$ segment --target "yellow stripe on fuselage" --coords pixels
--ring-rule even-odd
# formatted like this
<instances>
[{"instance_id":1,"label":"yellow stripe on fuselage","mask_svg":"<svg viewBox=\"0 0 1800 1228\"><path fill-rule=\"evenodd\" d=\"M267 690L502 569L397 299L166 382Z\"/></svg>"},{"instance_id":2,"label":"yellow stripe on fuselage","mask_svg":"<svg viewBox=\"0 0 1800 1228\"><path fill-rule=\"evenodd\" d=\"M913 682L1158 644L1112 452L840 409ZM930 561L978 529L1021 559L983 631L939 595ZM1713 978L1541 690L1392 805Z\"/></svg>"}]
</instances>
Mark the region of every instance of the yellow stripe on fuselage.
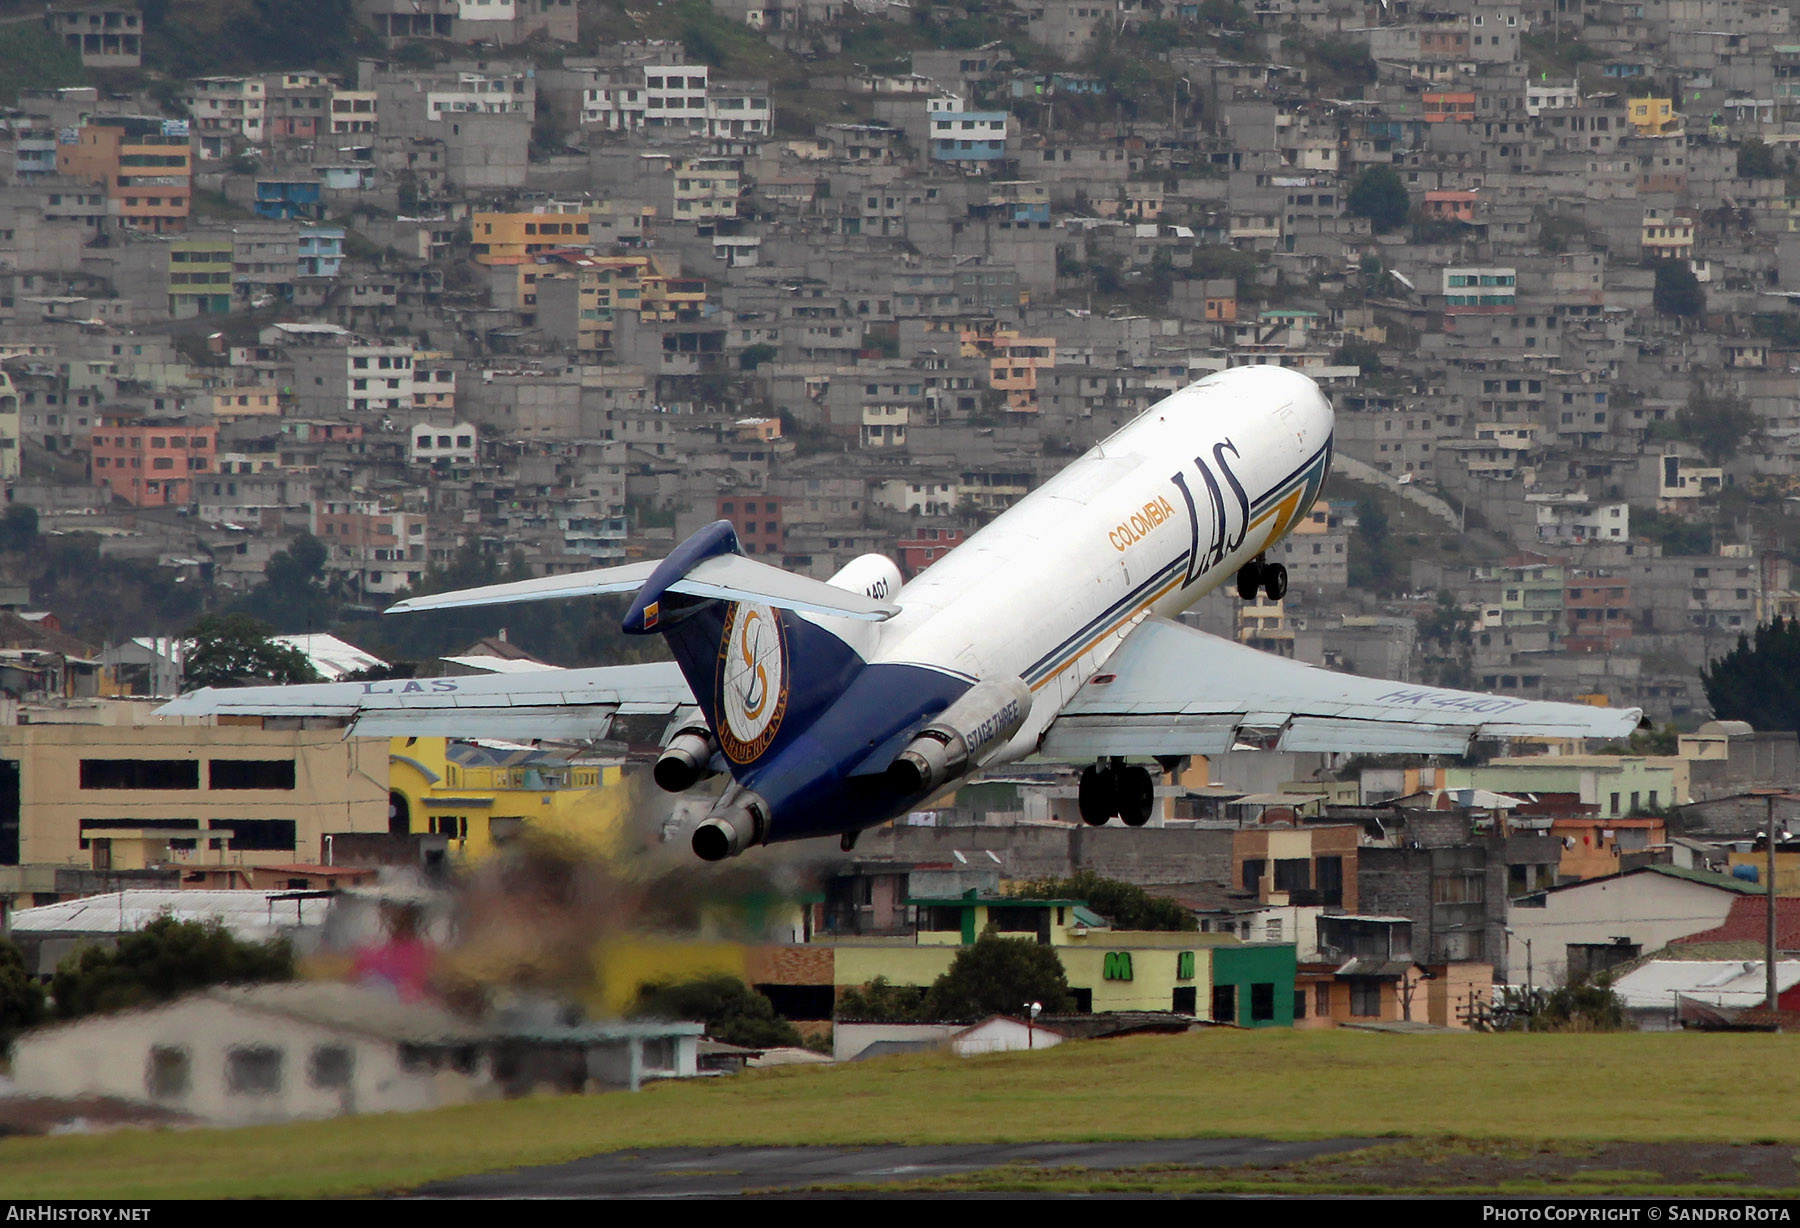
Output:
<instances>
[{"instance_id":1,"label":"yellow stripe on fuselage","mask_svg":"<svg viewBox=\"0 0 1800 1228\"><path fill-rule=\"evenodd\" d=\"M1131 621L1165 595L1181 585L1182 580L1178 577L1151 594L1142 602L1084 643L1064 656L1046 672L1042 679L1029 688L1034 692L1047 685L1072 663L1127 623Z\"/></svg>"},{"instance_id":2,"label":"yellow stripe on fuselage","mask_svg":"<svg viewBox=\"0 0 1800 1228\"><path fill-rule=\"evenodd\" d=\"M1178 578L1151 594L1142 602L1084 643L1061 658L1030 688L1034 693L1050 683L1067 667L1125 624L1131 621L1183 582ZM1295 488L1277 503L1250 523L1249 529L1254 530L1274 518L1277 524L1264 543L1264 549L1285 536L1301 515L1299 504L1310 484L1307 476L1302 476Z\"/></svg>"}]
</instances>

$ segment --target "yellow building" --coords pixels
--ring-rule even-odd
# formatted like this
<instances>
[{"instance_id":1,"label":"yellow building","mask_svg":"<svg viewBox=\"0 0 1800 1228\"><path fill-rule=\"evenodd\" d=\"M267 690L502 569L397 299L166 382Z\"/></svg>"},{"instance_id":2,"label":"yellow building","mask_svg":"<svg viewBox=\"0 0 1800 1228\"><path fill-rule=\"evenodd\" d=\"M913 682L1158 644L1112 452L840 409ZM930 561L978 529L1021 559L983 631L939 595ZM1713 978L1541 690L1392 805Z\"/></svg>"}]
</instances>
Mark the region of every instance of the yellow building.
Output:
<instances>
[{"instance_id":1,"label":"yellow building","mask_svg":"<svg viewBox=\"0 0 1800 1228\"><path fill-rule=\"evenodd\" d=\"M229 388L213 393L210 398L212 414L217 420L266 416L279 416L281 411L280 388L271 385L255 387L242 386Z\"/></svg>"},{"instance_id":2,"label":"yellow building","mask_svg":"<svg viewBox=\"0 0 1800 1228\"><path fill-rule=\"evenodd\" d=\"M222 725L202 730L176 725L25 725L0 728L0 865L46 864L123 870L162 864L203 866L285 864L320 858L325 833L388 831L387 747L375 740L342 738L339 729L273 730L262 728L257 725Z\"/></svg>"},{"instance_id":3,"label":"yellow building","mask_svg":"<svg viewBox=\"0 0 1800 1228\"><path fill-rule=\"evenodd\" d=\"M1679 130L1680 118L1674 111L1672 99L1647 97L1629 99L1628 120L1640 135L1660 135Z\"/></svg>"},{"instance_id":4,"label":"yellow building","mask_svg":"<svg viewBox=\"0 0 1800 1228\"><path fill-rule=\"evenodd\" d=\"M1800 841L1779 839L1776 847L1775 874L1776 893L1780 896L1800 896ZM1760 885L1764 883L1768 865L1767 843L1759 839L1750 851L1733 851L1728 855L1729 871L1735 877L1742 875L1744 881ZM1746 867L1753 873L1745 874L1741 867Z\"/></svg>"},{"instance_id":5,"label":"yellow building","mask_svg":"<svg viewBox=\"0 0 1800 1228\"><path fill-rule=\"evenodd\" d=\"M631 791L620 766L526 749L503 751L443 738L394 738L392 742L388 775L392 808L392 831L437 834L448 838L451 857L473 860L485 857L529 826L535 831L571 839L602 854L618 850L631 809Z\"/></svg>"},{"instance_id":6,"label":"yellow building","mask_svg":"<svg viewBox=\"0 0 1800 1228\"><path fill-rule=\"evenodd\" d=\"M1651 259L1690 259L1694 255L1695 223L1691 213L1651 209L1642 221L1640 244L1645 257Z\"/></svg>"},{"instance_id":7,"label":"yellow building","mask_svg":"<svg viewBox=\"0 0 1800 1228\"><path fill-rule=\"evenodd\" d=\"M544 212L476 213L471 218L471 259L477 264L498 270L512 269L516 278L514 309L528 313L536 307L536 283L545 270L537 261L538 254L568 248L586 248L590 241L590 216L586 211Z\"/></svg>"},{"instance_id":8,"label":"yellow building","mask_svg":"<svg viewBox=\"0 0 1800 1228\"><path fill-rule=\"evenodd\" d=\"M473 213L471 221L471 257L476 263L490 266L524 262L538 252L563 247L580 247L588 245L590 217L586 211L561 213L541 212Z\"/></svg>"}]
</instances>

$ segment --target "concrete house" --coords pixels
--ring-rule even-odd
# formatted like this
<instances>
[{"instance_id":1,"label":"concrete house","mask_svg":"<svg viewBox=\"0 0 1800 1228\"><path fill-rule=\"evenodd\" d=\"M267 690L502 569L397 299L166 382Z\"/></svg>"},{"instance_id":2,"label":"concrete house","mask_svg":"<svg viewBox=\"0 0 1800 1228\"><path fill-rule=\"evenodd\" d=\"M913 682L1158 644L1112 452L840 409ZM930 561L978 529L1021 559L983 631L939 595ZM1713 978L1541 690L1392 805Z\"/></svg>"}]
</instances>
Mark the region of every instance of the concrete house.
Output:
<instances>
[{"instance_id":1,"label":"concrete house","mask_svg":"<svg viewBox=\"0 0 1800 1228\"><path fill-rule=\"evenodd\" d=\"M50 1097L102 1095L156 1104L219 1125L240 1125L374 1112L412 1111L524 1093L546 1087L572 1092L594 1087L638 1088L645 1079L694 1076L700 1023L642 1023L544 1029L496 1029L431 1006L403 1003L388 993L321 981L214 990L151 1009L97 1017L28 1033L15 1043L13 1067L18 1086L27 1094Z\"/></svg>"},{"instance_id":2,"label":"concrete house","mask_svg":"<svg viewBox=\"0 0 1800 1228\"><path fill-rule=\"evenodd\" d=\"M1688 936L1724 925L1737 898L1759 890L1755 884L1704 871L1657 865L1551 888L1512 900L1508 913L1509 966L1514 984L1526 984L1527 942L1530 946L1530 984L1547 988L1560 986Z\"/></svg>"}]
</instances>

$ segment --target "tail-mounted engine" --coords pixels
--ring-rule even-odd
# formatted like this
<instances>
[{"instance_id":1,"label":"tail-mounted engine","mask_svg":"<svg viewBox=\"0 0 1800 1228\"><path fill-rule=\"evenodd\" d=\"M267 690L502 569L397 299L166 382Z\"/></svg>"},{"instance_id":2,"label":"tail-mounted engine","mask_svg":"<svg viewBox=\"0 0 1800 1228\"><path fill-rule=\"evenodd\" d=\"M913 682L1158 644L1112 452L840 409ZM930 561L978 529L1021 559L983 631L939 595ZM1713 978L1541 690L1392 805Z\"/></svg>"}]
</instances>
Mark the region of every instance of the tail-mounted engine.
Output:
<instances>
[{"instance_id":1,"label":"tail-mounted engine","mask_svg":"<svg viewBox=\"0 0 1800 1228\"><path fill-rule=\"evenodd\" d=\"M719 748L716 738L704 724L693 724L684 727L671 738L653 768L653 777L658 786L666 792L679 793L716 774L709 764Z\"/></svg>"},{"instance_id":2,"label":"tail-mounted engine","mask_svg":"<svg viewBox=\"0 0 1800 1228\"><path fill-rule=\"evenodd\" d=\"M983 763L1022 727L1032 708L1032 692L1020 678L981 681L916 734L889 767L885 776L896 791L907 795L932 792Z\"/></svg>"}]
</instances>

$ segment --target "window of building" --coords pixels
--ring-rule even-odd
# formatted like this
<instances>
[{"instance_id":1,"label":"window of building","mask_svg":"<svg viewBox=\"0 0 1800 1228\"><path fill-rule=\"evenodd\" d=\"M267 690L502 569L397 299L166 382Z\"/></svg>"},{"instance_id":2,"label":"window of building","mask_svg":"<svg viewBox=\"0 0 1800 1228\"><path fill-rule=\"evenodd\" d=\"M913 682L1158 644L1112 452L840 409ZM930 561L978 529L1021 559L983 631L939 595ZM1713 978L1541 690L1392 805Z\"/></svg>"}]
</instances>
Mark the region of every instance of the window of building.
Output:
<instances>
[{"instance_id":1,"label":"window of building","mask_svg":"<svg viewBox=\"0 0 1800 1228\"><path fill-rule=\"evenodd\" d=\"M82 759L79 768L80 788L84 790L116 789L127 790L194 790L199 788L199 764L197 760L166 759Z\"/></svg>"},{"instance_id":2,"label":"window of building","mask_svg":"<svg viewBox=\"0 0 1800 1228\"><path fill-rule=\"evenodd\" d=\"M1277 859L1275 863L1275 890L1287 892L1309 890L1311 885L1310 862L1305 857L1292 859Z\"/></svg>"},{"instance_id":3,"label":"window of building","mask_svg":"<svg viewBox=\"0 0 1800 1228\"><path fill-rule=\"evenodd\" d=\"M311 1052L309 1062L309 1083L316 1088L347 1088L350 1084L354 1068L354 1053L349 1047L338 1045L316 1046Z\"/></svg>"},{"instance_id":4,"label":"window of building","mask_svg":"<svg viewBox=\"0 0 1800 1228\"><path fill-rule=\"evenodd\" d=\"M1251 1022L1266 1022L1273 1021L1275 1017L1274 983L1253 983L1250 987L1250 1014Z\"/></svg>"},{"instance_id":5,"label":"window of building","mask_svg":"<svg viewBox=\"0 0 1800 1228\"><path fill-rule=\"evenodd\" d=\"M292 790L296 787L294 760L214 760L209 761L209 788L216 790L267 789Z\"/></svg>"},{"instance_id":6,"label":"window of building","mask_svg":"<svg viewBox=\"0 0 1800 1228\"><path fill-rule=\"evenodd\" d=\"M1246 859L1242 864L1242 875L1241 882L1244 890L1254 892L1258 890L1266 867L1266 861L1262 859Z\"/></svg>"},{"instance_id":7,"label":"window of building","mask_svg":"<svg viewBox=\"0 0 1800 1228\"><path fill-rule=\"evenodd\" d=\"M154 1100L177 1098L186 1095L191 1085L191 1061L189 1052L185 1047L171 1046L153 1046L149 1052L146 1076L146 1085L149 1096Z\"/></svg>"},{"instance_id":8,"label":"window of building","mask_svg":"<svg viewBox=\"0 0 1800 1228\"><path fill-rule=\"evenodd\" d=\"M230 829L229 847L235 851L293 851L296 847L296 823L292 820L260 820L233 819L229 820L214 820L211 825L213 830Z\"/></svg>"},{"instance_id":9,"label":"window of building","mask_svg":"<svg viewBox=\"0 0 1800 1228\"><path fill-rule=\"evenodd\" d=\"M281 1089L283 1055L281 1050L270 1046L236 1046L227 1051L226 1078L228 1092L235 1095L273 1095Z\"/></svg>"}]
</instances>

